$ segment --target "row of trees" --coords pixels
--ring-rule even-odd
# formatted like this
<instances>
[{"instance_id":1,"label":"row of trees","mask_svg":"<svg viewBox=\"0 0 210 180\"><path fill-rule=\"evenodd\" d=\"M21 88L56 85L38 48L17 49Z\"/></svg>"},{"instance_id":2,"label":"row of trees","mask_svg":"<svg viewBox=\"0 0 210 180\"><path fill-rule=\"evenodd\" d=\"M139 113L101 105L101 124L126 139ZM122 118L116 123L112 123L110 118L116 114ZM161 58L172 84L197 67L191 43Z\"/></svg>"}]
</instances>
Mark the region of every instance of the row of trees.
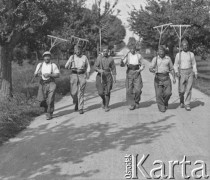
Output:
<instances>
[{"instance_id":1,"label":"row of trees","mask_svg":"<svg viewBox=\"0 0 210 180\"><path fill-rule=\"evenodd\" d=\"M86 0L0 0L0 55L1 79L1 85L0 96L5 97L12 96L12 73L11 69L12 55L14 48L26 46L29 52L37 52L47 50L49 49L49 40L46 35L51 34L64 38L68 38L73 35L79 37L89 39L88 50L92 51L98 49L96 48L99 44L99 28L105 27L105 35L102 36L102 43L112 46L116 44L122 44L125 34L125 29L122 25L122 22L116 17L119 11L115 11L117 0L113 3L108 2L110 1L103 2L99 0L93 5L91 9L86 8L85 4ZM72 46L71 44L65 45L60 45L59 50L65 51ZM54 51L58 50L56 47Z\"/></svg>"},{"instance_id":2,"label":"row of trees","mask_svg":"<svg viewBox=\"0 0 210 180\"><path fill-rule=\"evenodd\" d=\"M156 30L153 29L153 27L158 25L170 23L177 24L190 24L191 26L183 38L187 38L191 43L191 47L194 52L204 57L210 47L210 1L206 0L169 0L165 1L161 0L158 1L154 0L147 0L147 5L143 8L142 6L138 9L134 7L130 14L129 22L132 31L139 35L143 39L142 44L143 47L149 47L157 50L159 35ZM178 44L178 40L176 32L172 28L168 28L166 32L163 35L162 39L161 44L165 44L169 49L170 56L174 59L174 49Z\"/></svg>"}]
</instances>

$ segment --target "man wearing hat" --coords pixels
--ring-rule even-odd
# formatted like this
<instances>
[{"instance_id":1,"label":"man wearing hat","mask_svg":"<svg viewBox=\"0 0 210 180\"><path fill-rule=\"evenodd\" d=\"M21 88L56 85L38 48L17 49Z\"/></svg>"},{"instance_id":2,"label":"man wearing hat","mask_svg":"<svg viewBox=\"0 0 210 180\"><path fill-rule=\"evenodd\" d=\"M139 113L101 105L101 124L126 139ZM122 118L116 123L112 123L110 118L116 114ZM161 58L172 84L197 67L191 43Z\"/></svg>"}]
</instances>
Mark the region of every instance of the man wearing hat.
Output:
<instances>
[{"instance_id":1,"label":"man wearing hat","mask_svg":"<svg viewBox=\"0 0 210 180\"><path fill-rule=\"evenodd\" d=\"M172 94L172 87L171 80L169 74L170 73L171 73L173 77L173 81L174 85L176 83L175 74L172 61L171 60L169 56L166 56L165 50L164 46L160 46L158 50L158 56L153 58L150 68L149 67L150 72L155 73L154 86L155 86L156 98L157 105L160 112L164 112L166 111L168 107L168 103L170 98Z\"/></svg>"},{"instance_id":2,"label":"man wearing hat","mask_svg":"<svg viewBox=\"0 0 210 180\"><path fill-rule=\"evenodd\" d=\"M73 103L75 104L75 111L79 111L80 115L84 113L83 107L84 109L84 96L86 84L86 79L88 79L89 78L90 68L89 62L87 57L86 56L82 54L82 50L81 47L77 46L75 46L75 54L71 55L65 66L65 68L69 69L71 70L70 79L70 92L73 99Z\"/></svg>"},{"instance_id":3,"label":"man wearing hat","mask_svg":"<svg viewBox=\"0 0 210 180\"><path fill-rule=\"evenodd\" d=\"M111 90L114 82L115 84L116 82L116 68L114 60L108 53L109 51L107 46L105 47L103 47L103 54L98 56L98 57L95 63L95 71L99 73L97 74L96 79L96 87L98 91L98 93L102 100L102 108L105 109L105 113L106 112L110 111L109 104L110 100Z\"/></svg>"},{"instance_id":4,"label":"man wearing hat","mask_svg":"<svg viewBox=\"0 0 210 180\"><path fill-rule=\"evenodd\" d=\"M143 63L142 62L143 58L142 57L139 53L136 52L136 48L135 46L131 46L130 51L126 56L125 58L121 60L121 67L125 67L123 66L127 65L126 80L126 93L127 101L130 107L128 108L131 110L133 110L139 107L139 103L141 99L141 97L143 85L141 73L141 71L143 71L145 67Z\"/></svg>"},{"instance_id":5,"label":"man wearing hat","mask_svg":"<svg viewBox=\"0 0 210 180\"><path fill-rule=\"evenodd\" d=\"M45 108L46 116L47 120L50 120L52 117L54 110L54 103L56 86L55 82L55 78L58 78L60 74L60 72L56 64L52 63L51 60L51 53L48 51L46 51L43 55L44 62L38 64L35 71L34 75L35 77L39 75L41 76L39 88L38 92L38 96L37 98L40 103L40 106Z\"/></svg>"},{"instance_id":6,"label":"man wearing hat","mask_svg":"<svg viewBox=\"0 0 210 180\"><path fill-rule=\"evenodd\" d=\"M192 93L192 87L194 79L194 76L197 80L197 67L195 58L194 53L189 51L189 45L187 40L183 40L182 43L183 51L180 52L180 55L178 52L175 59L174 67L176 74L176 75L179 79L179 89L180 103L180 107L183 108L185 107L186 110L189 111L191 110L190 104ZM185 94L185 98L184 96Z\"/></svg>"}]
</instances>

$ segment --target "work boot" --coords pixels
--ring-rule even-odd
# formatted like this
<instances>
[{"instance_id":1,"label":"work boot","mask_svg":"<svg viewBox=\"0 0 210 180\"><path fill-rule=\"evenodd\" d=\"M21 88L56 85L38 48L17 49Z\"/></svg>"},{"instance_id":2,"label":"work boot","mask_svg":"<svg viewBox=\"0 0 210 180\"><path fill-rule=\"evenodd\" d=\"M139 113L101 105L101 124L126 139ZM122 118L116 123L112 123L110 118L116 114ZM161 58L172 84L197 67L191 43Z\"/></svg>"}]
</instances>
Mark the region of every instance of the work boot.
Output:
<instances>
[{"instance_id":1,"label":"work boot","mask_svg":"<svg viewBox=\"0 0 210 180\"><path fill-rule=\"evenodd\" d=\"M104 109L105 109L105 96L104 95L100 95L101 99L102 99L101 108Z\"/></svg>"},{"instance_id":2,"label":"work boot","mask_svg":"<svg viewBox=\"0 0 210 180\"><path fill-rule=\"evenodd\" d=\"M138 109L140 105L138 104L140 103L135 103L135 109Z\"/></svg>"},{"instance_id":3,"label":"work boot","mask_svg":"<svg viewBox=\"0 0 210 180\"><path fill-rule=\"evenodd\" d=\"M79 114L84 114L84 113L83 109L80 109L79 112Z\"/></svg>"},{"instance_id":4,"label":"work boot","mask_svg":"<svg viewBox=\"0 0 210 180\"><path fill-rule=\"evenodd\" d=\"M110 111L109 104L110 100L110 96L108 95L109 96L105 96L105 112L106 112Z\"/></svg>"},{"instance_id":5,"label":"work boot","mask_svg":"<svg viewBox=\"0 0 210 180\"><path fill-rule=\"evenodd\" d=\"M74 110L76 111L74 112L78 111L78 103L76 103L75 106Z\"/></svg>"},{"instance_id":6,"label":"work boot","mask_svg":"<svg viewBox=\"0 0 210 180\"><path fill-rule=\"evenodd\" d=\"M191 111L191 109L190 105L186 105L185 108L187 111Z\"/></svg>"},{"instance_id":7,"label":"work boot","mask_svg":"<svg viewBox=\"0 0 210 180\"><path fill-rule=\"evenodd\" d=\"M185 107L184 103L180 103L180 108L184 108Z\"/></svg>"},{"instance_id":8,"label":"work boot","mask_svg":"<svg viewBox=\"0 0 210 180\"><path fill-rule=\"evenodd\" d=\"M135 110L136 106L134 105L132 105L128 108L131 110Z\"/></svg>"},{"instance_id":9,"label":"work boot","mask_svg":"<svg viewBox=\"0 0 210 180\"><path fill-rule=\"evenodd\" d=\"M50 113L46 113L46 120L51 120L52 118L51 114Z\"/></svg>"}]
</instances>

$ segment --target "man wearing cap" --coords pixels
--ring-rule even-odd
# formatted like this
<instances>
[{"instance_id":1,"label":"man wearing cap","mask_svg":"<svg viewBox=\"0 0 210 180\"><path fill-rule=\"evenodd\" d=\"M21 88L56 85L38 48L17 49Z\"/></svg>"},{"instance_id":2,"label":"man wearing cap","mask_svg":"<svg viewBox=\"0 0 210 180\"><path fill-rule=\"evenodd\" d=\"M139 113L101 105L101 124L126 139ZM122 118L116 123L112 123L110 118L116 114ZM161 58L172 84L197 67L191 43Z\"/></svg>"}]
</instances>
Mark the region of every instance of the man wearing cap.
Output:
<instances>
[{"instance_id":1,"label":"man wearing cap","mask_svg":"<svg viewBox=\"0 0 210 180\"><path fill-rule=\"evenodd\" d=\"M179 54L178 52L175 59L174 67L176 74L176 75L179 79L179 89L180 103L180 107L183 108L185 107L186 110L189 111L191 110L190 104L192 93L192 87L194 79L194 76L197 80L197 67L195 58L194 53L189 51L189 46L188 41L184 40L182 42L183 52L182 50ZM185 94L185 98L184 96Z\"/></svg>"},{"instance_id":2,"label":"man wearing cap","mask_svg":"<svg viewBox=\"0 0 210 180\"><path fill-rule=\"evenodd\" d=\"M141 72L142 71L144 70L145 66L142 61L144 61L143 60L142 56L138 53L136 53L136 47L134 46L133 45L130 49L130 51L123 60L122 58L120 66L123 67L126 65L127 65L126 79L126 93L127 101L130 107L128 108L131 110L133 110L139 107L139 103L141 99L141 97L143 85L142 79Z\"/></svg>"},{"instance_id":3,"label":"man wearing cap","mask_svg":"<svg viewBox=\"0 0 210 180\"><path fill-rule=\"evenodd\" d=\"M154 86L155 86L156 98L157 105L160 112L164 112L167 110L168 106L168 102L172 94L172 87L171 80L169 74L170 73L171 73L173 77L173 81L174 85L176 83L175 74L172 61L171 60L169 56L166 56L165 52L165 48L162 46L160 46L158 50L158 56L154 57L151 63L150 69L149 67L150 72L155 73Z\"/></svg>"},{"instance_id":4,"label":"man wearing cap","mask_svg":"<svg viewBox=\"0 0 210 180\"><path fill-rule=\"evenodd\" d=\"M96 87L99 95L102 99L102 108L105 109L105 112L111 111L110 110L109 106L111 91L113 84L114 83L116 83L116 67L114 61L114 59L110 56L108 54L108 47L104 47L103 50L103 54L98 56L98 57L95 63L95 71L99 73L97 74L96 79Z\"/></svg>"},{"instance_id":5,"label":"man wearing cap","mask_svg":"<svg viewBox=\"0 0 210 180\"><path fill-rule=\"evenodd\" d=\"M55 78L58 78L60 74L60 72L56 64L52 63L51 60L51 53L48 51L46 51L43 55L44 62L38 64L35 71L34 76L36 77L40 75L41 76L39 88L38 92L38 96L37 98L40 103L40 106L45 108L46 116L47 120L50 120L52 117L54 110L54 103L56 86L55 82Z\"/></svg>"},{"instance_id":6,"label":"man wearing cap","mask_svg":"<svg viewBox=\"0 0 210 180\"><path fill-rule=\"evenodd\" d=\"M88 79L89 78L90 68L89 62L87 57L86 56L82 54L82 50L81 47L77 46L75 46L75 54L71 56L70 57L65 66L65 68L69 69L71 70L70 79L70 92L73 99L73 103L75 104L75 111L79 111L80 115L84 113L83 107L84 109L84 96L86 84L86 79Z\"/></svg>"}]
</instances>

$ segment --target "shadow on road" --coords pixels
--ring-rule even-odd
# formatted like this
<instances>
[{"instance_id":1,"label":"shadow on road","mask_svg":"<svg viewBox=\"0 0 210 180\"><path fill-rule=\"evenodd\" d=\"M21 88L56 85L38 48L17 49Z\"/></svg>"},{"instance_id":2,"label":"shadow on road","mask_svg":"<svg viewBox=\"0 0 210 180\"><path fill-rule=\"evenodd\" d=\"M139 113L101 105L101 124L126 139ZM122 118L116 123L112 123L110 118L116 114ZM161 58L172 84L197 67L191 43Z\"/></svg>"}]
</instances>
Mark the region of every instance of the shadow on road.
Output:
<instances>
[{"instance_id":1,"label":"shadow on road","mask_svg":"<svg viewBox=\"0 0 210 180\"><path fill-rule=\"evenodd\" d=\"M192 109L193 109L200 106L204 106L206 104L204 102L197 100L190 103L191 110ZM175 109L179 108L180 103L172 103L171 105L170 103L168 109Z\"/></svg>"},{"instance_id":2,"label":"shadow on road","mask_svg":"<svg viewBox=\"0 0 210 180\"><path fill-rule=\"evenodd\" d=\"M175 115L171 115L159 120L145 123L139 123L134 126L128 127L119 127L119 125L111 122L105 123L95 123L84 126L75 127L74 125L68 124L68 121L62 123L55 127L49 128L47 124L27 132L24 136L30 137L32 134L32 137L25 140L24 139L18 143L22 150L26 149L29 154L25 154L24 157L17 157L16 161L21 162L19 166L13 166L12 163L4 163L4 166L0 168L1 179L12 177L29 180L32 179L48 179L51 177L61 179L65 177L67 179L72 179L80 177L90 177L100 172L98 169L85 172L75 171L65 167L76 167L81 165L85 158L93 156L105 151L110 150L120 149L121 151L125 151L132 146L137 145L139 146L139 148L145 144L150 144L165 133L169 133L170 129L176 125L167 121ZM37 146L33 148L33 144Z\"/></svg>"},{"instance_id":3,"label":"shadow on road","mask_svg":"<svg viewBox=\"0 0 210 180\"><path fill-rule=\"evenodd\" d=\"M85 95L85 101L88 101L99 97L98 94L96 87L95 82L88 82L87 85ZM72 110L66 110L62 111L59 110L65 109L72 106L74 107L74 105L73 104L69 104L69 105L56 109L56 111L61 111L58 113L53 116L55 117L59 117L63 115L67 115L69 113L75 112ZM114 84L114 89L113 87L112 93L116 92L125 88L125 81L123 80L118 80L116 84ZM85 112L91 111L97 109L99 109L101 106L101 99L100 99L98 104L96 104L89 106L85 108ZM113 109L119 107L119 105L123 105L125 103L121 102L117 105L111 105L111 106ZM71 98L71 96L67 96L69 97L64 97L67 98Z\"/></svg>"}]
</instances>

